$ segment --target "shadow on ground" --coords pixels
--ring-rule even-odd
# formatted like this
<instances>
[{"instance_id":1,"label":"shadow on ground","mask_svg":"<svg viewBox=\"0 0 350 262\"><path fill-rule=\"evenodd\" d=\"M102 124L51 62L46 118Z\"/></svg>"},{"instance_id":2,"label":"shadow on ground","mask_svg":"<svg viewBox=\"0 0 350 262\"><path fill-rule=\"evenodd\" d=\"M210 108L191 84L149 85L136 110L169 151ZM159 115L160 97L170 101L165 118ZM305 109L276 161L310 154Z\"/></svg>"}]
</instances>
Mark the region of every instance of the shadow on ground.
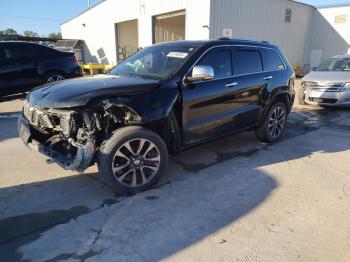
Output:
<instances>
[{"instance_id":1,"label":"shadow on ground","mask_svg":"<svg viewBox=\"0 0 350 262\"><path fill-rule=\"evenodd\" d=\"M13 118L3 119L0 118L0 142L1 142L8 139L19 137L18 130L18 120L17 118ZM4 153L3 151L1 154Z\"/></svg>"},{"instance_id":2,"label":"shadow on ground","mask_svg":"<svg viewBox=\"0 0 350 262\"><path fill-rule=\"evenodd\" d=\"M333 141L326 133L321 143L309 143L299 140L289 143L290 140L317 130L324 127L332 129L340 134L349 130L350 125L348 111L331 111L327 112L307 110L299 110L291 114L287 130L281 143L274 145L266 145L257 142L252 132L248 132L203 145L186 151L171 159L167 173L159 188L144 193L131 198L124 198L115 195L100 181L96 174L59 179L0 189L0 196L9 196L18 192L29 196L25 201L36 203L31 212L3 218L0 222L0 253L1 261L10 261L22 259L22 248L33 243L45 245L41 235L56 225L66 223L70 220L99 209L106 205L121 202L111 207L115 211L111 222L105 225L103 229L105 237L113 240L113 250L120 249L119 257L121 261L149 260L153 261L163 259L203 239L252 211L264 202L278 185L272 177L261 171L261 167L304 157L317 152L338 152L349 150L350 145L339 140ZM100 243L100 251L83 254L68 252L48 250L43 249L36 260L50 259L54 261L70 258L74 259L87 258L97 255L109 257L110 247ZM67 232L61 239L57 239L56 243L74 242L74 235ZM50 198L48 206L53 206L49 210L37 212L45 200ZM88 236L91 232L82 226L81 235ZM41 192L41 195L35 194L36 188L51 188ZM127 204L130 199L134 201L133 205ZM89 187L90 183L95 183L96 187Z\"/></svg>"}]
</instances>

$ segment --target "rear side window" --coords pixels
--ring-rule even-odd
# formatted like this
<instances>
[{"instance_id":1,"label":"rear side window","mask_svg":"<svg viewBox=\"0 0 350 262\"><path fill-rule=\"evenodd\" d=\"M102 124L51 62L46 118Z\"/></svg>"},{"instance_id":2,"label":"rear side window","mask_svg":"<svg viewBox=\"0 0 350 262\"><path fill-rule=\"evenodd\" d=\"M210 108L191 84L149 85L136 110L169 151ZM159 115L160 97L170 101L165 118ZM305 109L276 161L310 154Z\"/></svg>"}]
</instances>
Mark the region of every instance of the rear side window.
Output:
<instances>
[{"instance_id":1,"label":"rear side window","mask_svg":"<svg viewBox=\"0 0 350 262\"><path fill-rule=\"evenodd\" d=\"M213 50L208 52L197 64L198 65L205 65L213 67L215 78L222 78L232 76L232 70L231 53L229 49L215 49Z\"/></svg>"},{"instance_id":2,"label":"rear side window","mask_svg":"<svg viewBox=\"0 0 350 262\"><path fill-rule=\"evenodd\" d=\"M36 45L38 46L35 46L36 53L38 53L38 57L40 57L42 59L53 59L58 57L59 56L59 52L58 51L48 47L44 46Z\"/></svg>"},{"instance_id":3,"label":"rear side window","mask_svg":"<svg viewBox=\"0 0 350 262\"><path fill-rule=\"evenodd\" d=\"M264 70L266 71L270 71L281 70L285 69L284 63L283 62L281 59L281 58L275 50L269 49L261 49L261 53L263 60Z\"/></svg>"},{"instance_id":4,"label":"rear side window","mask_svg":"<svg viewBox=\"0 0 350 262\"><path fill-rule=\"evenodd\" d=\"M253 73L258 73L263 71L262 61L261 56L258 50L256 49L250 48L252 49L237 49L235 50L235 54L233 60L235 64L235 74L237 75L241 75Z\"/></svg>"}]
</instances>

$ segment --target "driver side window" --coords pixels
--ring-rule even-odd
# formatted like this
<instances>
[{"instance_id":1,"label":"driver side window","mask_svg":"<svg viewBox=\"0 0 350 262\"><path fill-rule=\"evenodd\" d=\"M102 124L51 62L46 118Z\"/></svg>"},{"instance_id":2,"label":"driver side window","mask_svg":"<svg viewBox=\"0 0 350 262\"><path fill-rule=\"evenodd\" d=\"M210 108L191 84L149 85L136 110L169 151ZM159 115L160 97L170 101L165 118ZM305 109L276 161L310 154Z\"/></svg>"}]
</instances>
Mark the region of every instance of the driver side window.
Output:
<instances>
[{"instance_id":1,"label":"driver side window","mask_svg":"<svg viewBox=\"0 0 350 262\"><path fill-rule=\"evenodd\" d=\"M226 49L214 49L210 51L196 64L199 65L203 65L210 66L213 68L215 77L213 78L216 79L223 78L232 76L232 67L231 54L230 50Z\"/></svg>"}]
</instances>

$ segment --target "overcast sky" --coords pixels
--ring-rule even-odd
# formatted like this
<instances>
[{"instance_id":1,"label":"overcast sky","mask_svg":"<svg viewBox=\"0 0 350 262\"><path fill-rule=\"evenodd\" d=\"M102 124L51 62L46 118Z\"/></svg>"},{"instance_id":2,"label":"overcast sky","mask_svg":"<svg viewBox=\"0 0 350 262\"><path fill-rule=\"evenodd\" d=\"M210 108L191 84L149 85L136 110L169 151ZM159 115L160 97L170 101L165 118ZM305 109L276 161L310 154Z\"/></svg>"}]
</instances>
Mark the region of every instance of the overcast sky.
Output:
<instances>
[{"instance_id":1,"label":"overcast sky","mask_svg":"<svg viewBox=\"0 0 350 262\"><path fill-rule=\"evenodd\" d=\"M9 27L15 29L20 34L27 30L35 31L41 35L46 35L52 32L59 32L61 23L71 18L86 9L87 7L88 0L56 0L52 1L46 0L0 0L0 31ZM301 0L298 2L302 2L314 5L322 5L344 3L350 4L350 0ZM101 0L89 0L93 5Z\"/></svg>"}]
</instances>

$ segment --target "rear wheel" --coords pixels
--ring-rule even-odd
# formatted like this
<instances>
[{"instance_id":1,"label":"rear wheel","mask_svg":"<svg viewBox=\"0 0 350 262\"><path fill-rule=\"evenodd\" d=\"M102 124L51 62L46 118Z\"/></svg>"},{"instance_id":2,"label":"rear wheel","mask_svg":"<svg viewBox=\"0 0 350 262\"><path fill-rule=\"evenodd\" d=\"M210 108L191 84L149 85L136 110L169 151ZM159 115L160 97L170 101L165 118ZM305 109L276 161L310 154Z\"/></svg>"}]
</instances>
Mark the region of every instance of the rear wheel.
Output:
<instances>
[{"instance_id":1,"label":"rear wheel","mask_svg":"<svg viewBox=\"0 0 350 262\"><path fill-rule=\"evenodd\" d=\"M270 109L263 123L257 128L255 132L256 136L260 141L264 142L273 143L278 141L282 136L284 132L287 121L287 117L288 115L287 110L285 104L281 102L276 102Z\"/></svg>"},{"instance_id":2,"label":"rear wheel","mask_svg":"<svg viewBox=\"0 0 350 262\"><path fill-rule=\"evenodd\" d=\"M99 153L98 166L101 177L117 192L122 194L131 195L149 189L157 183L163 174L167 164L168 158L168 154L166 146L162 139L155 133L145 128L132 126L123 128L116 131L113 136L102 145Z\"/></svg>"},{"instance_id":3,"label":"rear wheel","mask_svg":"<svg viewBox=\"0 0 350 262\"><path fill-rule=\"evenodd\" d=\"M65 75L59 72L52 72L45 75L44 80L43 82L46 83L50 83L62 81L66 79Z\"/></svg>"}]
</instances>

